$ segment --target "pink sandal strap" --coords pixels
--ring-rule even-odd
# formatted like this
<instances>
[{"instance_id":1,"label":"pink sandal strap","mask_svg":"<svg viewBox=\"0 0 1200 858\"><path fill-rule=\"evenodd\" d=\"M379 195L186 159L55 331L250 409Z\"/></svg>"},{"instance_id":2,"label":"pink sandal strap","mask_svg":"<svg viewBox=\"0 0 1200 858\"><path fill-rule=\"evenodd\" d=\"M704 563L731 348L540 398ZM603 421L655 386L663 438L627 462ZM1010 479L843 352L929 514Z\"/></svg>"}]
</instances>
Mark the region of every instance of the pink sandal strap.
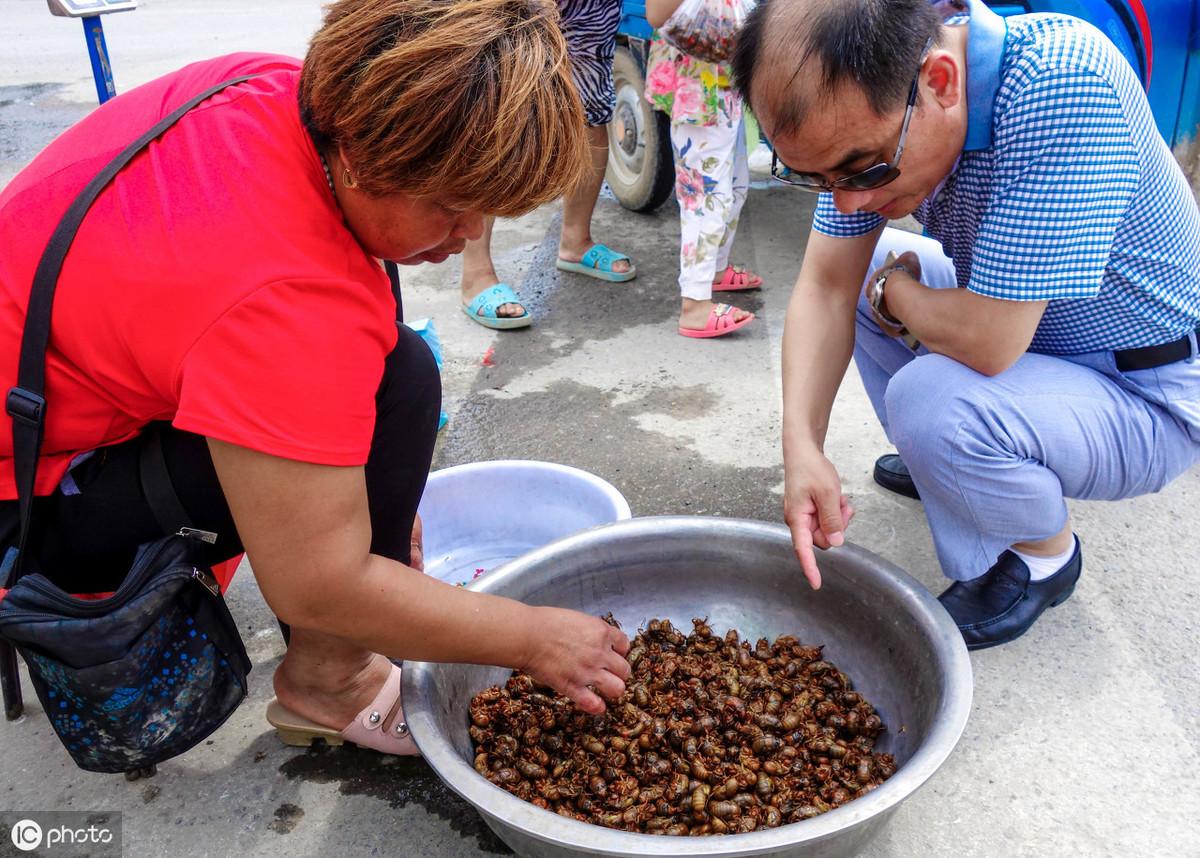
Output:
<instances>
[{"instance_id":1,"label":"pink sandal strap","mask_svg":"<svg viewBox=\"0 0 1200 858\"><path fill-rule=\"evenodd\" d=\"M719 283L713 285L713 291L746 291L759 288L762 283L762 279L756 275L752 275L744 268L740 269L729 263L725 269Z\"/></svg>"},{"instance_id":2,"label":"pink sandal strap","mask_svg":"<svg viewBox=\"0 0 1200 858\"><path fill-rule=\"evenodd\" d=\"M680 327L678 332L684 336L692 338L710 338L722 336L747 325L755 318L753 313L749 313L739 321L735 319L734 312L737 308L725 303L716 303L710 311L705 327L699 330Z\"/></svg>"},{"instance_id":3,"label":"pink sandal strap","mask_svg":"<svg viewBox=\"0 0 1200 858\"><path fill-rule=\"evenodd\" d=\"M349 724L341 732L344 738L362 747L368 747L384 753L396 755L418 755L419 751L411 736L403 714L401 694L401 667L393 665L392 670L376 698Z\"/></svg>"}]
</instances>

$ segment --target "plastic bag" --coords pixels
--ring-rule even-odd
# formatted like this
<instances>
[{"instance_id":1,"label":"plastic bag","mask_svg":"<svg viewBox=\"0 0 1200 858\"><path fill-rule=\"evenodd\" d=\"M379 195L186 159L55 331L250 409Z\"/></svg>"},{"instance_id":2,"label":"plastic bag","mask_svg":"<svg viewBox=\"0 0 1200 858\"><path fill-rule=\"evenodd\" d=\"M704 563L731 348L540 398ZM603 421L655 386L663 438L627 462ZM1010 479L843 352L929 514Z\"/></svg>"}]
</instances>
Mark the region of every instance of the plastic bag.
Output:
<instances>
[{"instance_id":1,"label":"plastic bag","mask_svg":"<svg viewBox=\"0 0 1200 858\"><path fill-rule=\"evenodd\" d=\"M408 327L418 334L429 347L435 359L436 365L440 373L443 367L443 358L440 339L437 333L432 318L424 318L405 323ZM443 410L439 414L438 432L448 423L448 414Z\"/></svg>"},{"instance_id":2,"label":"plastic bag","mask_svg":"<svg viewBox=\"0 0 1200 858\"><path fill-rule=\"evenodd\" d=\"M756 4L756 0L684 0L658 31L664 39L684 53L697 58L713 62L724 62L731 59L736 43L737 37L746 18Z\"/></svg>"}]
</instances>

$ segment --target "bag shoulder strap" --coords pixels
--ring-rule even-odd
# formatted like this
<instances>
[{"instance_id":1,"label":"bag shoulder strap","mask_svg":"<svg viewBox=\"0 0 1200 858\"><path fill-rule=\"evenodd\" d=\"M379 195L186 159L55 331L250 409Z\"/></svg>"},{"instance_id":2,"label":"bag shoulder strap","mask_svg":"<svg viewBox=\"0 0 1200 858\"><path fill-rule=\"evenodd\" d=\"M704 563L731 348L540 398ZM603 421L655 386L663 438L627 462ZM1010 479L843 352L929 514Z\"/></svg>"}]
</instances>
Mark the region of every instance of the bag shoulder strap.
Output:
<instances>
[{"instance_id":1,"label":"bag shoulder strap","mask_svg":"<svg viewBox=\"0 0 1200 858\"><path fill-rule=\"evenodd\" d=\"M397 321L403 323L404 316L399 274L397 263L390 260L385 260L384 265L386 273L390 281L397 308Z\"/></svg>"},{"instance_id":2,"label":"bag shoulder strap","mask_svg":"<svg viewBox=\"0 0 1200 858\"><path fill-rule=\"evenodd\" d=\"M139 458L139 476L143 493L163 534L172 534L183 528L192 528L192 523L171 481L163 447L164 424L151 423L144 431Z\"/></svg>"},{"instance_id":3,"label":"bag shoulder strap","mask_svg":"<svg viewBox=\"0 0 1200 858\"><path fill-rule=\"evenodd\" d=\"M6 409L13 422L13 458L21 524L17 559L12 580L20 579L29 535L38 461L44 432L46 410L45 389L46 352L50 337L52 308L59 275L66 256L85 215L100 193L116 174L140 152L196 106L222 90L255 77L247 75L222 82L191 99L164 118L122 151L86 185L69 207L52 234L36 268L24 324L19 360L17 385L8 391Z\"/></svg>"}]
</instances>

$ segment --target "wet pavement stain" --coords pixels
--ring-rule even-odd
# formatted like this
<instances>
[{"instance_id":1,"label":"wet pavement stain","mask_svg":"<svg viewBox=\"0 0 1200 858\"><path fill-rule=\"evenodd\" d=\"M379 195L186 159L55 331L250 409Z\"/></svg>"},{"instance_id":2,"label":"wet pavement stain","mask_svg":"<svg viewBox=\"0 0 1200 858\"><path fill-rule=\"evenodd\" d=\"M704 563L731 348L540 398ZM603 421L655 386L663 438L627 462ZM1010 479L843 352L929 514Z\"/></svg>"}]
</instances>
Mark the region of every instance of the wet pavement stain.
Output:
<instances>
[{"instance_id":1,"label":"wet pavement stain","mask_svg":"<svg viewBox=\"0 0 1200 858\"><path fill-rule=\"evenodd\" d=\"M635 515L681 514L716 515L771 521L782 521L782 502L771 490L783 477L779 466L719 465L705 459L687 442L639 427L635 418L642 413L662 411L671 396L691 399L688 408L702 412L712 401L695 391L653 392L615 405L612 392L566 380L553 383L545 390L504 399L476 394L462 402L439 442L434 467L488 459L544 459L548 450L560 451L556 461L599 475L617 487L625 496ZM551 420L531 420L528 415L555 415Z\"/></svg>"},{"instance_id":2,"label":"wet pavement stain","mask_svg":"<svg viewBox=\"0 0 1200 858\"><path fill-rule=\"evenodd\" d=\"M283 803L274 811L274 821L267 825L269 829L281 835L290 833L297 825L305 813L303 809L291 803Z\"/></svg>"},{"instance_id":3,"label":"wet pavement stain","mask_svg":"<svg viewBox=\"0 0 1200 858\"><path fill-rule=\"evenodd\" d=\"M340 794L367 796L385 801L395 810L413 804L446 821L451 829L465 840L474 840L477 848L489 854L512 855L512 851L491 831L475 809L445 785L424 760L416 757L392 757L350 746L337 748L316 747L287 761L278 771L288 778L323 784L338 783Z\"/></svg>"},{"instance_id":4,"label":"wet pavement stain","mask_svg":"<svg viewBox=\"0 0 1200 858\"><path fill-rule=\"evenodd\" d=\"M532 327L505 332L497 343L497 352L505 352L505 362L513 371L530 372L581 349L589 343L620 336L628 324L662 323L667 331L679 311L678 274L678 244L639 255L635 262L639 276L630 282L612 283L574 273L562 272L556 268L562 214L555 214L541 240L518 250L524 275L513 278L523 304L535 318ZM598 207L593 230L598 239L619 252L622 248L635 255L634 249L664 216L678 221L678 214L633 215L614 204ZM498 261L502 278L516 273L507 259ZM505 375L497 376L503 384Z\"/></svg>"},{"instance_id":5,"label":"wet pavement stain","mask_svg":"<svg viewBox=\"0 0 1200 858\"><path fill-rule=\"evenodd\" d=\"M613 283L555 269L561 226L561 213L555 214L539 240L493 256L501 277L513 283L534 320L532 327L503 332L492 346L495 365L481 371L475 388L502 388L520 375L535 372L592 344L623 335L629 326L649 326L647 337L678 337L679 281L678 209L672 201L654 213L629 213L613 201L601 201L593 220L593 237L614 249L627 251L633 258L639 275L631 282ZM796 274L790 267L782 278L773 277L758 264L755 238L737 244L734 256L738 264L746 264L768 277L770 289L788 289ZM715 299L761 315L764 309L765 291L716 293ZM721 344L732 349L762 347L765 321ZM811 202L789 195L788 221L806 222L811 216ZM778 217L777 205L765 205L764 217ZM659 236L666 232L666 240L647 244L647 235ZM424 272L431 286L441 287L434 273ZM719 352L709 349L696 354L717 359ZM761 191L763 204L774 191ZM410 276L422 277L421 270Z\"/></svg>"}]
</instances>

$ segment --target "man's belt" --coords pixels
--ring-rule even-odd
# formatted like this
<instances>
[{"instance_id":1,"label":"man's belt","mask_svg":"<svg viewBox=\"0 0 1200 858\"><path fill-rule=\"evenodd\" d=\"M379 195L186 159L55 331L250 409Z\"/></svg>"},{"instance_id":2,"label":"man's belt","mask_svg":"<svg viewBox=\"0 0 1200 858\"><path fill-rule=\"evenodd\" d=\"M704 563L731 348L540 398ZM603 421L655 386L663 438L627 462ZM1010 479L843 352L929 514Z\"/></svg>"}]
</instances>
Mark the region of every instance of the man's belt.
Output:
<instances>
[{"instance_id":1,"label":"man's belt","mask_svg":"<svg viewBox=\"0 0 1200 858\"><path fill-rule=\"evenodd\" d=\"M1117 369L1122 372L1155 368L1189 358L1192 354L1191 333L1171 342L1159 345L1114 351L1114 356ZM1200 338L1200 326L1195 333Z\"/></svg>"}]
</instances>

